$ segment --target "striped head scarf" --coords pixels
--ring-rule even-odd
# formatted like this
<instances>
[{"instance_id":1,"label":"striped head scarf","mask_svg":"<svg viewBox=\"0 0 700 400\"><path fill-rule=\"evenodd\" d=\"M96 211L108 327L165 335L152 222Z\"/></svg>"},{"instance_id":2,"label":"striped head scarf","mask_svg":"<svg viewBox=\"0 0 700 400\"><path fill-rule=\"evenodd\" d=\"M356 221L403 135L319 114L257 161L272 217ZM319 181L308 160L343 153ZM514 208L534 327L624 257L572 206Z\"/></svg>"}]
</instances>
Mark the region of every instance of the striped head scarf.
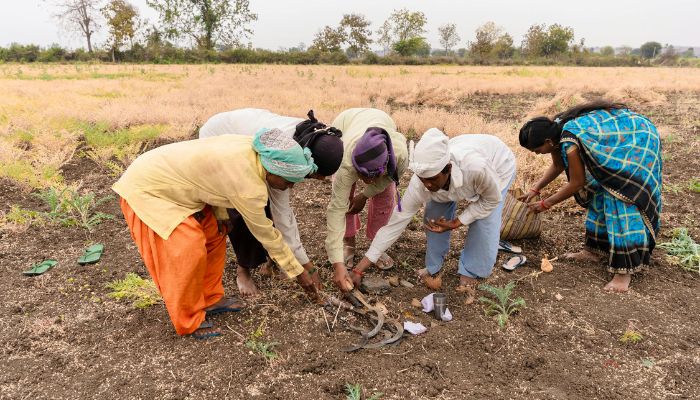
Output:
<instances>
[{"instance_id":1,"label":"striped head scarf","mask_svg":"<svg viewBox=\"0 0 700 400\"><path fill-rule=\"evenodd\" d=\"M263 128L256 133L252 144L255 151L259 154L262 165L269 173L279 176L290 182L296 183L301 181L309 174L317 171L317 167L308 148L303 149L291 138L278 129L267 130Z\"/></svg>"}]
</instances>

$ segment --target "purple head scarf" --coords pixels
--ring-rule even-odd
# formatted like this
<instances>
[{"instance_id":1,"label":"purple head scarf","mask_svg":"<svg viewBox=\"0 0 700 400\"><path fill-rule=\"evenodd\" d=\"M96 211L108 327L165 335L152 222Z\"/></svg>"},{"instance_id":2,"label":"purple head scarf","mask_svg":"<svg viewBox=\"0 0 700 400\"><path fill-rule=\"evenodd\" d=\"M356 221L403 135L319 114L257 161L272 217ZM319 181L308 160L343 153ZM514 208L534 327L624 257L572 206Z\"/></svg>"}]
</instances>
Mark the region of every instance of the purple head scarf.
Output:
<instances>
[{"instance_id":1,"label":"purple head scarf","mask_svg":"<svg viewBox=\"0 0 700 400\"><path fill-rule=\"evenodd\" d=\"M386 130L378 127L370 127L359 140L353 152L351 157L353 165L360 175L371 178L379 176L386 172L389 177L393 180L398 188L399 180L396 160L390 136ZM398 200L399 211L401 211L400 196Z\"/></svg>"}]
</instances>

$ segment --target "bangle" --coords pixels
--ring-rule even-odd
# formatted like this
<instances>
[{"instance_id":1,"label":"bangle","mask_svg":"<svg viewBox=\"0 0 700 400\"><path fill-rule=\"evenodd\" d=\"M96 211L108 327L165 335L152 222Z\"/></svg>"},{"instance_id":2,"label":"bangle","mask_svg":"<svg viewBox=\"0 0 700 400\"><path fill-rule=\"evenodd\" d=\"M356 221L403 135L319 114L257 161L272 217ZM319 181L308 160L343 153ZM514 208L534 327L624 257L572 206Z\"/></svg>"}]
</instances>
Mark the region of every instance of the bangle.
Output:
<instances>
[{"instance_id":1,"label":"bangle","mask_svg":"<svg viewBox=\"0 0 700 400\"><path fill-rule=\"evenodd\" d=\"M540 195L541 193L540 191L533 188L530 188L529 191L530 191L536 194L536 195Z\"/></svg>"},{"instance_id":2,"label":"bangle","mask_svg":"<svg viewBox=\"0 0 700 400\"><path fill-rule=\"evenodd\" d=\"M310 275L314 274L317 270L317 268L315 267L310 268L308 271L307 271L309 275Z\"/></svg>"},{"instance_id":3,"label":"bangle","mask_svg":"<svg viewBox=\"0 0 700 400\"><path fill-rule=\"evenodd\" d=\"M543 209L547 210L551 208L551 206L547 206L544 201L544 199L539 201L540 204Z\"/></svg>"},{"instance_id":4,"label":"bangle","mask_svg":"<svg viewBox=\"0 0 700 400\"><path fill-rule=\"evenodd\" d=\"M350 271L357 275L361 277L365 275L365 272L358 270L355 268L354 268Z\"/></svg>"}]
</instances>

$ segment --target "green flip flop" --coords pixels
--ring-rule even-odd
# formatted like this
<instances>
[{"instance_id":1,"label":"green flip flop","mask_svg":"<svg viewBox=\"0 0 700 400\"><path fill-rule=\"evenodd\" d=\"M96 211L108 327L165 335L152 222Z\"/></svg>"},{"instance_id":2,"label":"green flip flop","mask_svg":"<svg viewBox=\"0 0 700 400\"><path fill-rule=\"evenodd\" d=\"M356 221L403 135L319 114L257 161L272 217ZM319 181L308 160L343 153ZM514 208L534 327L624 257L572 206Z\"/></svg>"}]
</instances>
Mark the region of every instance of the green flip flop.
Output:
<instances>
[{"instance_id":1,"label":"green flip flop","mask_svg":"<svg viewBox=\"0 0 700 400\"><path fill-rule=\"evenodd\" d=\"M78 264L82 265L91 264L95 263L99 261L103 253L104 249L104 245L99 243L90 246L84 250L84 254L77 260Z\"/></svg>"},{"instance_id":2,"label":"green flip flop","mask_svg":"<svg viewBox=\"0 0 700 400\"><path fill-rule=\"evenodd\" d=\"M58 264L58 260L48 259L33 265L31 269L21 272L26 276L37 276L41 275L46 272L53 267Z\"/></svg>"}]
</instances>

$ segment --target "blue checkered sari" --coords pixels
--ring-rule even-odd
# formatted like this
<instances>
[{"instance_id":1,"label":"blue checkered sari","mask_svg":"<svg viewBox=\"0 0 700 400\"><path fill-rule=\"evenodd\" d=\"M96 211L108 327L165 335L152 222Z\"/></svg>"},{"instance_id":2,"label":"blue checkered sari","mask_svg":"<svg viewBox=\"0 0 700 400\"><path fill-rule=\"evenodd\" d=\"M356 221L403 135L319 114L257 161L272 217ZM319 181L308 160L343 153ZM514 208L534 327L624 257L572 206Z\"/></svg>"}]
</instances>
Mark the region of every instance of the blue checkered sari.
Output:
<instances>
[{"instance_id":1,"label":"blue checkered sari","mask_svg":"<svg viewBox=\"0 0 700 400\"><path fill-rule=\"evenodd\" d=\"M567 154L574 146L578 148L586 170L586 187L576 197L578 203L587 208L586 231L586 247L591 251L609 256L609 272L628 274L648 265L660 224L662 177L662 168L660 138L654 125L645 117L625 109L611 111L599 110L582 115L564 124L560 145L563 160L568 172L568 161Z\"/></svg>"}]
</instances>

